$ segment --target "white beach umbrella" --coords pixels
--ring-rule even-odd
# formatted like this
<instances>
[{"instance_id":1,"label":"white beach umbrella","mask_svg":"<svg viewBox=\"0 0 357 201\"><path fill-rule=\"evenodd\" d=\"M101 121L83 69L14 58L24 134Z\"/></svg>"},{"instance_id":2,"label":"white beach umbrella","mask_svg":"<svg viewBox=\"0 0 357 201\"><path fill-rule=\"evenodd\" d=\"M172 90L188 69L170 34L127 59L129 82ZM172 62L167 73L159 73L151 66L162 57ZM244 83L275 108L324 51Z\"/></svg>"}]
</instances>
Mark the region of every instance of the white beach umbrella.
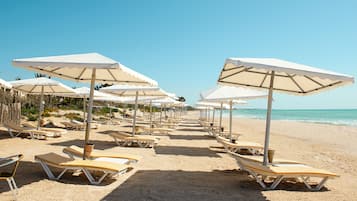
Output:
<instances>
[{"instance_id":1,"label":"white beach umbrella","mask_svg":"<svg viewBox=\"0 0 357 201\"><path fill-rule=\"evenodd\" d=\"M127 96L131 97L135 96L135 105L133 123L132 135L134 136L136 131L135 132L136 120L136 116L138 105L138 99L139 95L147 97L148 96L157 97L164 96L168 96L168 94L163 90L158 87L146 86L139 86L119 85L112 85L112 86L101 88L100 91L101 91L113 94L120 96Z\"/></svg>"},{"instance_id":2,"label":"white beach umbrella","mask_svg":"<svg viewBox=\"0 0 357 201\"><path fill-rule=\"evenodd\" d=\"M31 70L36 72L79 82L90 82L90 93L86 126L85 139L85 145L89 144L89 139L92 117L93 96L95 83L119 84L144 85L151 85L156 86L157 82L109 58L97 53L91 53L87 54L79 54L59 56L43 57L20 59L14 59L12 63L16 66ZM86 159L84 155L82 159Z\"/></svg>"},{"instance_id":3,"label":"white beach umbrella","mask_svg":"<svg viewBox=\"0 0 357 201\"><path fill-rule=\"evenodd\" d=\"M40 104L38 122L37 129L39 129L40 125L41 118L43 111L43 97L45 94L52 95L70 96L75 94L75 91L71 88L57 81L48 78L42 77L37 78L28 79L12 81L10 83L15 90L21 91L25 93L30 94L40 95Z\"/></svg>"},{"instance_id":4,"label":"white beach umbrella","mask_svg":"<svg viewBox=\"0 0 357 201\"><path fill-rule=\"evenodd\" d=\"M83 119L86 120L85 116L86 112L86 99L90 97L90 88L86 87L82 87L78 88L75 88L74 91L76 92L73 97L76 98L82 98L83 100ZM97 90L94 90L93 97L94 100L96 100L96 98L113 98L115 97L111 95L106 93L101 92Z\"/></svg>"},{"instance_id":5,"label":"white beach umbrella","mask_svg":"<svg viewBox=\"0 0 357 201\"><path fill-rule=\"evenodd\" d=\"M222 121L222 117L223 103L229 103L230 107L230 115L229 126L230 140L232 140L232 110L233 104L244 104L243 100L253 99L260 98L266 98L268 93L251 89L233 86L217 86L213 88L200 94L202 99L205 101L210 102L220 102L221 104L220 117L219 128L221 128ZM239 101L243 101L243 102L239 102Z\"/></svg>"},{"instance_id":6,"label":"white beach umbrella","mask_svg":"<svg viewBox=\"0 0 357 201\"><path fill-rule=\"evenodd\" d=\"M12 85L8 82L0 78L0 86L4 88L11 89L12 87Z\"/></svg>"},{"instance_id":7,"label":"white beach umbrella","mask_svg":"<svg viewBox=\"0 0 357 201\"><path fill-rule=\"evenodd\" d=\"M271 112L272 108L273 90L280 92L289 93L297 95L307 95L331 89L336 87L353 83L354 79L352 76L341 74L312 67L295 63L277 59L269 58L230 58L226 60L218 80L219 83L227 85L237 85L249 87L268 89L269 91L268 97L265 141L264 154L264 159L263 164L267 166L268 160L268 153L270 132Z\"/></svg>"},{"instance_id":8,"label":"white beach umbrella","mask_svg":"<svg viewBox=\"0 0 357 201\"><path fill-rule=\"evenodd\" d=\"M218 108L223 108L223 107L227 109L229 108L229 104L223 103L225 104L222 104L218 102L213 102L215 101L210 102L202 100L201 100L196 103L196 107L206 107L205 114L206 112L206 118L208 122L209 120L210 112L208 111L213 110L213 111Z\"/></svg>"},{"instance_id":9,"label":"white beach umbrella","mask_svg":"<svg viewBox=\"0 0 357 201\"><path fill-rule=\"evenodd\" d=\"M152 100L150 100L150 112L151 112L152 109L151 108L153 104L155 105L159 105L160 107L160 124L162 121L162 108L163 104L165 106L169 105L170 106L180 105L182 102L175 100L176 95L172 94L173 93L168 93L169 96L167 97L162 97L158 99ZM150 114L150 118L151 118L151 114Z\"/></svg>"}]
</instances>

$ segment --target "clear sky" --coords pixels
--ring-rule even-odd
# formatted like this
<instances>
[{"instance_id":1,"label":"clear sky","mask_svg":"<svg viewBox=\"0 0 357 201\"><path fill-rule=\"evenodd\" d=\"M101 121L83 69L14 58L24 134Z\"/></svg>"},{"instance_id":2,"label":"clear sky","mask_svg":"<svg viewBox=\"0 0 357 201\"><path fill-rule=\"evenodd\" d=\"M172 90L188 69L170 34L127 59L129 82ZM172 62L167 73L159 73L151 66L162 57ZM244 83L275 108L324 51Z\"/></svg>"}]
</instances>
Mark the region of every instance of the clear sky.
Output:
<instances>
[{"instance_id":1,"label":"clear sky","mask_svg":"<svg viewBox=\"0 0 357 201\"><path fill-rule=\"evenodd\" d=\"M199 98L199 92L215 86L220 71L226 58L231 57L273 57L357 76L357 28L356 24L357 14L357 1L327 1L323 0L277 1L258 1L219 0L215 1L201 0L151 0L103 1L75 0L48 1L39 0L33 1L1 0L0 5L0 77L6 80L13 80L18 76L22 78L33 78L33 72L11 66L11 59L20 58L94 52L98 52L119 62L158 81L160 86L167 91L184 96L191 105ZM357 87L353 85L335 89L321 94L303 97L283 94L275 94L273 108L357 108ZM266 108L266 99L249 102L248 107ZM80 86L76 83L67 81L64 83L73 86Z\"/></svg>"}]
</instances>

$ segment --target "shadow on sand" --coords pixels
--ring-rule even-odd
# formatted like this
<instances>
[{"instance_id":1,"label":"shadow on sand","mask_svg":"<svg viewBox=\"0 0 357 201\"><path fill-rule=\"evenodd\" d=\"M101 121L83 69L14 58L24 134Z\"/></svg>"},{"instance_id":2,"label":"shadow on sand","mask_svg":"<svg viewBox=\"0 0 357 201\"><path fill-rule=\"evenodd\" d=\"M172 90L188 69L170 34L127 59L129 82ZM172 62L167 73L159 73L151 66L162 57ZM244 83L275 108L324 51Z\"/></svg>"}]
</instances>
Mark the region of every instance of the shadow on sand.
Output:
<instances>
[{"instance_id":1,"label":"shadow on sand","mask_svg":"<svg viewBox=\"0 0 357 201\"><path fill-rule=\"evenodd\" d=\"M209 136L201 135L175 135L171 134L170 136L169 134L169 138L172 140L214 140L215 138Z\"/></svg>"},{"instance_id":2,"label":"shadow on sand","mask_svg":"<svg viewBox=\"0 0 357 201\"><path fill-rule=\"evenodd\" d=\"M265 201L267 200L255 182L246 182L242 184L241 181L247 179L246 173L234 170L222 171L216 170L212 172L188 171L171 171L149 170L142 170L137 172L122 184L101 200L104 201L112 201L119 200L131 201L144 200L167 201L167 200L174 201L184 200L187 201L198 201L203 200L208 201L227 200L246 200Z\"/></svg>"},{"instance_id":3,"label":"shadow on sand","mask_svg":"<svg viewBox=\"0 0 357 201\"><path fill-rule=\"evenodd\" d=\"M202 128L179 128L175 130L180 131L186 131L201 132L207 132Z\"/></svg>"},{"instance_id":4,"label":"shadow on sand","mask_svg":"<svg viewBox=\"0 0 357 201\"><path fill-rule=\"evenodd\" d=\"M48 179L47 175L46 175L41 166L39 163L37 163L29 161L21 161L17 170L15 177L15 181L19 189L27 185L38 182L42 180ZM86 185L90 185L90 184L87 178L82 174L78 176L73 176L71 171L70 171L66 173L65 173L59 181L52 181L54 182L58 182L71 184ZM11 191L10 190L10 189L7 182L5 181L1 181L0 184L0 193L7 192ZM103 186L108 185L115 181L116 180L111 178L107 178L99 185ZM57 175L64 169L61 169L50 167L53 172ZM3 169L0 170L3 171Z\"/></svg>"},{"instance_id":5,"label":"shadow on sand","mask_svg":"<svg viewBox=\"0 0 357 201\"><path fill-rule=\"evenodd\" d=\"M212 151L208 148L200 147L193 147L173 146L157 146L153 148L155 149L156 154L175 155L179 155L205 157L220 157L216 152Z\"/></svg>"},{"instance_id":6,"label":"shadow on sand","mask_svg":"<svg viewBox=\"0 0 357 201\"><path fill-rule=\"evenodd\" d=\"M95 149L99 149L103 150L112 148L117 146L114 141L104 141L94 140L90 140L90 143L93 143ZM67 146L75 145L83 148L84 142L84 140L76 139L74 140L70 140L61 142L51 143L50 145L60 146L64 146L69 147Z\"/></svg>"}]
</instances>

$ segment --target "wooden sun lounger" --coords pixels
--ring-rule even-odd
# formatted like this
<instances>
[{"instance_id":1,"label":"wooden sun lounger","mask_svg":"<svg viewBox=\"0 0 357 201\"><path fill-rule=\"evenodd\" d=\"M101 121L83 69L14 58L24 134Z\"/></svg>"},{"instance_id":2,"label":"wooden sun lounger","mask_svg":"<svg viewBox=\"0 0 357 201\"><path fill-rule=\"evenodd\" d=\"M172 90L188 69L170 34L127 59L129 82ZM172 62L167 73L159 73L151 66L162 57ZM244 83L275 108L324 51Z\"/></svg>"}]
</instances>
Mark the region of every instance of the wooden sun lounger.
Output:
<instances>
[{"instance_id":1,"label":"wooden sun lounger","mask_svg":"<svg viewBox=\"0 0 357 201\"><path fill-rule=\"evenodd\" d=\"M103 181L106 176L113 176L125 173L131 167L122 164L103 161L85 160L75 160L68 158L62 156L54 153L49 153L47 154L39 155L35 156L35 160L40 163L49 178L55 180L59 180L63 175L63 174L69 170L76 170L76 171L80 170L84 173L91 184L99 184ZM64 170L56 177L48 166L59 168ZM95 171L103 173L101 177L96 180L91 173L91 171Z\"/></svg>"},{"instance_id":2,"label":"wooden sun lounger","mask_svg":"<svg viewBox=\"0 0 357 201\"><path fill-rule=\"evenodd\" d=\"M83 130L85 129L85 125L84 124L80 124L69 122L61 122L61 124L63 124L66 128L67 129L79 130Z\"/></svg>"},{"instance_id":3,"label":"wooden sun lounger","mask_svg":"<svg viewBox=\"0 0 357 201\"><path fill-rule=\"evenodd\" d=\"M151 136L146 136L142 135L138 136L133 136L129 134L123 132L117 131L118 132L113 132L109 134L114 139L116 144L122 146L133 146L138 145L139 147L146 148L150 148L155 146L158 142L158 138Z\"/></svg>"},{"instance_id":4,"label":"wooden sun lounger","mask_svg":"<svg viewBox=\"0 0 357 201\"><path fill-rule=\"evenodd\" d=\"M140 160L142 157L138 155L130 154L117 153L105 151L97 150L92 150L91 154L89 158L89 159L106 158L119 158L128 159L129 162L134 163ZM83 148L77 147L79 146L72 145L72 146L63 148L63 152L66 153L71 158L73 159L78 158L82 158L83 156Z\"/></svg>"},{"instance_id":5,"label":"wooden sun lounger","mask_svg":"<svg viewBox=\"0 0 357 201\"><path fill-rule=\"evenodd\" d=\"M47 137L60 137L62 134L66 134L67 132L67 130L58 128L52 128L40 127L40 130L43 131L47 131L53 133L53 135L51 136L52 135L47 135ZM30 129L36 129L36 126L28 122L24 122L26 123L22 123L23 126Z\"/></svg>"},{"instance_id":6,"label":"wooden sun lounger","mask_svg":"<svg viewBox=\"0 0 357 201\"><path fill-rule=\"evenodd\" d=\"M139 130L141 130L145 133L151 134L154 133L165 134L169 134L169 132L173 132L175 130L168 128L156 127L152 128L148 127L139 127L138 126Z\"/></svg>"},{"instance_id":7,"label":"wooden sun lounger","mask_svg":"<svg viewBox=\"0 0 357 201\"><path fill-rule=\"evenodd\" d=\"M247 152L252 155L261 155L262 151L263 149L264 151L264 146L260 144L255 142L245 141L240 141L242 140L235 141L235 143L228 141L230 140L225 138L218 136L216 138L218 142L222 144L223 145L225 150L230 153L241 153L242 151Z\"/></svg>"},{"instance_id":8,"label":"wooden sun lounger","mask_svg":"<svg viewBox=\"0 0 357 201\"><path fill-rule=\"evenodd\" d=\"M303 182L308 189L312 191L316 191L320 190L328 179L332 179L338 177L338 175L334 173L321 169L314 168L304 164L290 163L279 162L278 164L274 159L272 164L265 166L259 161L259 162L238 154L235 154L236 158L239 165L241 169L246 171L255 178L257 182L261 185L261 187L267 190L272 190L276 188L284 178L294 178L299 180ZM317 178L321 178L320 182L316 186L312 186L309 182L311 177ZM266 177L273 178L273 183L269 186L265 181Z\"/></svg>"},{"instance_id":9,"label":"wooden sun lounger","mask_svg":"<svg viewBox=\"0 0 357 201\"><path fill-rule=\"evenodd\" d=\"M48 137L46 136L51 134L51 133L44 131L32 129L27 129L18 125L8 122L4 122L3 126L8 129L9 135L12 137L16 137L20 135L21 134L27 134L33 139L42 139L44 140ZM12 131L16 131L17 133L15 136L12 132Z\"/></svg>"}]
</instances>

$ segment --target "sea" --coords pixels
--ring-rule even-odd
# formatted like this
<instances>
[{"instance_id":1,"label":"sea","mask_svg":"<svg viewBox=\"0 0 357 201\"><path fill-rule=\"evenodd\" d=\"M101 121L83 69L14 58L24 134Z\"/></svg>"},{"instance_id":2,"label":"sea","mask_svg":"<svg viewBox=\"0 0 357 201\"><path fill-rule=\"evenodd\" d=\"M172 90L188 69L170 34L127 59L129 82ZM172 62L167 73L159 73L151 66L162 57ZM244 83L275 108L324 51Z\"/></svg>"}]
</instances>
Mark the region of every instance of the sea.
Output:
<instances>
[{"instance_id":1,"label":"sea","mask_svg":"<svg viewBox=\"0 0 357 201\"><path fill-rule=\"evenodd\" d=\"M357 126L357 109L273 109L272 114L272 120L286 120L306 122L327 124L342 125ZM241 117L259 119L266 119L266 109L237 109L233 111L233 117ZM229 111L225 111L223 115L228 117ZM215 113L218 114L219 112Z\"/></svg>"}]
</instances>

